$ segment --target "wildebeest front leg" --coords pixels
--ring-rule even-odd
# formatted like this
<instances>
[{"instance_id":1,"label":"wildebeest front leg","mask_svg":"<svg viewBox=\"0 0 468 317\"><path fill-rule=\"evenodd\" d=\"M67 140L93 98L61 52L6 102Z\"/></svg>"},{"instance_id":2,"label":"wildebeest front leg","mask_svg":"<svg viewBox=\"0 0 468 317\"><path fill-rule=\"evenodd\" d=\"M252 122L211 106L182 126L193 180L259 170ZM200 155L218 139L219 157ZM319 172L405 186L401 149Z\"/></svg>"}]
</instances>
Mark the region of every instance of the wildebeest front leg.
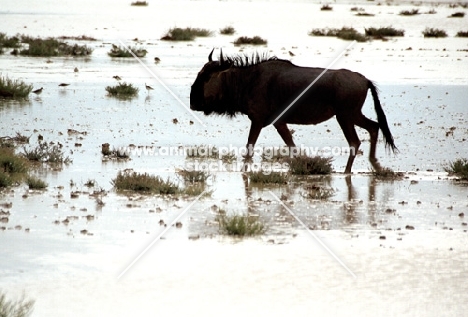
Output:
<instances>
[{"instance_id":1,"label":"wildebeest front leg","mask_svg":"<svg viewBox=\"0 0 468 317\"><path fill-rule=\"evenodd\" d=\"M295 147L295 143L293 141L292 135L286 123L280 123L276 122L274 125L280 135L287 146L291 148L291 147Z\"/></svg>"},{"instance_id":2,"label":"wildebeest front leg","mask_svg":"<svg viewBox=\"0 0 468 317\"><path fill-rule=\"evenodd\" d=\"M254 147L260 133L263 127L263 125L252 121L248 138L248 141L246 146L247 150L247 154L246 157L252 157L254 152Z\"/></svg>"}]
</instances>

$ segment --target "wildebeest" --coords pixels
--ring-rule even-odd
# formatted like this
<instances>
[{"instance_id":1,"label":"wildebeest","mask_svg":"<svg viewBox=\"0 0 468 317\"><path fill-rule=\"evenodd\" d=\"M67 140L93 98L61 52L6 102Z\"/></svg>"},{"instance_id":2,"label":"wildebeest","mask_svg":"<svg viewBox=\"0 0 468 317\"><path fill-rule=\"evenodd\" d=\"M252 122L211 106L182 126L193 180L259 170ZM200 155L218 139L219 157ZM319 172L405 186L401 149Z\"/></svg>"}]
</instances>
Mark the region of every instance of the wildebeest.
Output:
<instances>
[{"instance_id":1,"label":"wildebeest","mask_svg":"<svg viewBox=\"0 0 468 317\"><path fill-rule=\"evenodd\" d=\"M318 124L335 116L344 133L350 148L350 153L344 173L350 173L355 156L361 143L355 129L355 125L367 130L370 135L370 148L369 159L375 171L382 169L375 155L379 129L382 130L386 146L396 152L396 147L378 96L374 83L359 73L344 69L334 70L296 66L289 61L257 54L251 57L243 56L233 56L223 57L222 50L218 61L212 61L213 50L208 57L208 62L203 66L191 88L190 99L190 109L197 111L203 111L205 115L214 114L233 116L239 113L247 115L251 121L251 126L246 147L252 151L262 128L272 123L288 147L295 147L292 136L286 124ZM372 95L378 123L362 115L362 108L369 89ZM303 91L307 91L299 99L295 100ZM312 86L306 88L318 78Z\"/></svg>"}]
</instances>

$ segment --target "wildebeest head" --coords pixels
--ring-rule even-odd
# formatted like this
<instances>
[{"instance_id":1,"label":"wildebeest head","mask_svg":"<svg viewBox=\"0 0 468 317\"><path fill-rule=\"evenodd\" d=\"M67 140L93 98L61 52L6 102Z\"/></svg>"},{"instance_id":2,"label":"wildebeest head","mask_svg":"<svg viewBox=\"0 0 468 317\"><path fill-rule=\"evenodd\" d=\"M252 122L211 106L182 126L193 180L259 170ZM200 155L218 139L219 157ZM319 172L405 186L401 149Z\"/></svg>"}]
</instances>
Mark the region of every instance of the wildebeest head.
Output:
<instances>
[{"instance_id":1,"label":"wildebeest head","mask_svg":"<svg viewBox=\"0 0 468 317\"><path fill-rule=\"evenodd\" d=\"M199 72L195 81L191 86L190 101L190 109L197 111L202 111L207 115L213 113L213 112L221 114L226 113L222 108L221 104L223 96L223 84L224 72L231 67L229 62L225 61L221 52L219 61L213 61L212 56L214 48L208 56L208 61Z\"/></svg>"}]
</instances>

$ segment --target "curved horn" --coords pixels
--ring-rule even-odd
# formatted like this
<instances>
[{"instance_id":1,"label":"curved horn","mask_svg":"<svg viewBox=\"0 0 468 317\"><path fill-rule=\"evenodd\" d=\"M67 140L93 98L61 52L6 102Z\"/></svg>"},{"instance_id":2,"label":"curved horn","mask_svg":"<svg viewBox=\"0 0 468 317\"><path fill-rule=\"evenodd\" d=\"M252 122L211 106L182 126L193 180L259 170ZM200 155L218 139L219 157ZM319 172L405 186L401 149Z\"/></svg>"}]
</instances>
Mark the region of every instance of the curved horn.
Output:
<instances>
[{"instance_id":1,"label":"curved horn","mask_svg":"<svg viewBox=\"0 0 468 317\"><path fill-rule=\"evenodd\" d=\"M220 64L223 64L224 60L223 56L222 49L220 49Z\"/></svg>"},{"instance_id":2,"label":"curved horn","mask_svg":"<svg viewBox=\"0 0 468 317\"><path fill-rule=\"evenodd\" d=\"M212 62L212 56L214 49L215 48L213 48L208 57L209 62Z\"/></svg>"}]
</instances>

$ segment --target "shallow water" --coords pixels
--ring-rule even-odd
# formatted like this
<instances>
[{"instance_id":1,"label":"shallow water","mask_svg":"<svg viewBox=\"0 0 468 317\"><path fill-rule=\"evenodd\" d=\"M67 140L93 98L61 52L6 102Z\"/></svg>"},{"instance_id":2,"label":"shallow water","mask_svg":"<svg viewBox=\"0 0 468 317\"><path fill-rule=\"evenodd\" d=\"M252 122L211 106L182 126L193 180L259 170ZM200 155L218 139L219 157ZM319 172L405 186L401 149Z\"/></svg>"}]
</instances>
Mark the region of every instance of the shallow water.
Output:
<instances>
[{"instance_id":1,"label":"shallow water","mask_svg":"<svg viewBox=\"0 0 468 317\"><path fill-rule=\"evenodd\" d=\"M0 55L2 73L45 88L42 94L21 102L0 101L0 137L20 133L31 136L30 146L36 146L39 134L48 142L60 143L73 162L58 169L45 166L33 171L49 184L47 191L33 192L22 185L0 193L1 209L10 213L0 232L0 256L5 259L0 267L0 286L16 294L25 289L37 299L38 316L50 315L50 304L63 293L63 304L56 311L89 314L95 306L87 295L90 289L110 292L109 297L99 297L107 315L123 315L143 300L134 295L155 293L151 282L170 291L160 296L170 303L177 303L176 293L191 294L193 308L207 294L216 298L211 314L225 302L222 293L214 294L209 286L216 287L215 275L228 285L234 281L219 268L223 267L235 277L234 289L220 288L226 293L251 294L252 302L235 297L231 303L247 303L243 312L253 312L254 302L266 303L270 291L280 303L287 298L299 307L312 295L320 313L345 314L349 310L375 316L379 308L365 303L395 304L395 313L409 313L407 294L423 289L421 280L430 279L437 290L461 295L467 289L456 280L466 275L466 216L468 212L467 186L448 177L443 169L450 160L468 156L466 146L468 135L467 40L452 37L463 25L463 19L446 19L454 10L438 5L436 16L399 17L398 12L413 5L377 6L366 1L334 5L333 14L318 11L321 5L301 2L162 1L143 8L132 8L127 1L98 2L42 1L32 9L29 1L3 1L0 11L3 32L12 35L19 32L37 36L84 35L96 37L99 41L87 43L95 49L89 58L35 58ZM245 183L241 172L213 172L208 184L212 193L185 210L194 199L115 193L111 183L119 171L127 169L159 175L178 181L175 171L193 161L182 155L164 155L162 149L204 144L241 147L246 141L250 121L246 118L207 117L186 110L191 85L212 47L222 47L227 54L243 50L232 45L235 36L259 34L269 40L268 46L261 49L300 65L326 67L349 43L337 39L309 37L306 32L313 28L352 25L356 28L391 24L406 29L405 38L356 44L333 66L357 70L378 83L383 107L400 154L387 154L379 141L377 155L384 166L404 172L404 180L380 181L369 174L367 132L359 130L363 153L355 159L352 178L342 175L348 156L336 155L333 161L334 174L327 178L293 178L287 185L263 187ZM219 207L233 213L255 214L266 223L267 233L256 240L236 243L219 235L215 218ZM335 119L316 126L293 126L296 144L322 149L348 145ZM350 262L363 279L357 285L362 298L354 294L353 281L340 286L335 277L347 273L321 249L312 254L307 253L308 233L292 216L288 209ZM158 40L170 26L206 27L215 30L230 24L239 32L234 36L215 36L189 43L166 43ZM114 279L130 261L165 229L181 212L182 228L170 228L145 262L140 264L125 284L116 285ZM169 88L170 92L135 59L113 59L106 56L112 44L131 43L136 36L149 52L142 62ZM105 86L115 85L114 74L141 88L137 98L125 101L106 96ZM103 161L100 148L104 142L116 148L134 146L143 153L123 162ZM419 32L429 21L447 30L451 37L444 39L423 39ZM429 309L424 298L440 299L427 286L415 302L417 311L432 315L445 310ZM332 189L335 195L324 201L307 198L307 187L316 184ZM283 142L271 126L261 133L257 146L280 146ZM320 304L321 292L309 288L318 280L322 290L339 290L345 301L334 310L332 293ZM377 16L369 19L354 17L348 10L357 3ZM132 291L126 310L118 311L115 299L124 296L123 286ZM460 312L464 309L459 298L444 299L444 305ZM363 108L367 117L376 118L369 99ZM207 282L200 294L183 290ZM164 279L152 271L152 265L169 274ZM98 183L93 189L83 185L91 178ZM250 285L257 285L264 292L249 293ZM156 88L148 94L144 87L145 82ZM106 193L97 197L90 194L101 188ZM298 271L284 273L285 266L295 267ZM450 263L450 272L443 271L443 262ZM181 265L192 260L194 264L185 270ZM373 297L388 292L388 300ZM418 270L431 262L437 263L434 267ZM64 89L57 86L63 81L71 84ZM159 263L158 251L168 260ZM155 65L152 61L157 55L162 63ZM249 267L244 274L236 268ZM257 274L271 282L256 279ZM268 266L259 260L264 255ZM75 307L66 307L76 299ZM432 6L422 5L422 12ZM399 279L388 279L398 273ZM447 279L434 279L441 274ZM247 264L252 256L255 264Z\"/></svg>"}]
</instances>

